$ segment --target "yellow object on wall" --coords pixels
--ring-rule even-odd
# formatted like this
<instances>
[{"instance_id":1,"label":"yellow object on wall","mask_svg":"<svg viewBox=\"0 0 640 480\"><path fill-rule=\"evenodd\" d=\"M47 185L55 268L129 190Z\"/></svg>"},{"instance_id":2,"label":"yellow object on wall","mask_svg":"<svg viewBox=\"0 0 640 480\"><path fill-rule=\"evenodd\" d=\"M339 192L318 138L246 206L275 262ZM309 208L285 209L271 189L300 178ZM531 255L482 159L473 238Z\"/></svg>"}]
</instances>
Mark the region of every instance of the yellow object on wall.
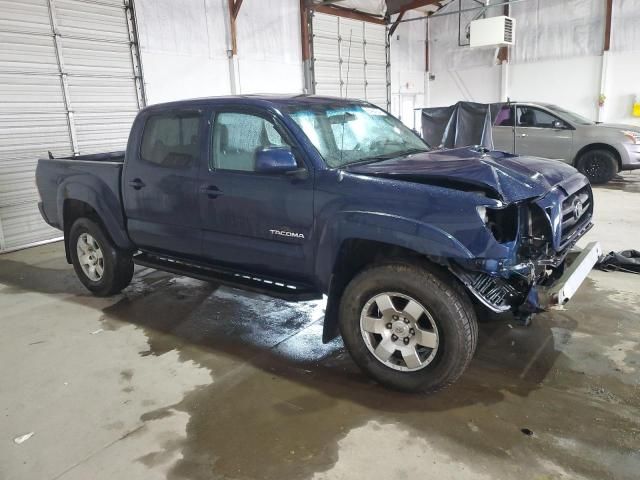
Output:
<instances>
[{"instance_id":1,"label":"yellow object on wall","mask_svg":"<svg viewBox=\"0 0 640 480\"><path fill-rule=\"evenodd\" d=\"M632 115L636 117L640 117L640 96L636 96L634 104L633 103Z\"/></svg>"}]
</instances>

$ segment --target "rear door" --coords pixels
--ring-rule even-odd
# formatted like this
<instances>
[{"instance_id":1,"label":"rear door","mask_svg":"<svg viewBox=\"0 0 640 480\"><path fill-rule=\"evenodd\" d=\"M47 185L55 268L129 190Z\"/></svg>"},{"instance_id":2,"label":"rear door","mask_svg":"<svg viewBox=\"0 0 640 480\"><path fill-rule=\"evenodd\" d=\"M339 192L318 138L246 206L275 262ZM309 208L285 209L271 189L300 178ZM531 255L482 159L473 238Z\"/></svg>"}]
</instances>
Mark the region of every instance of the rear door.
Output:
<instances>
[{"instance_id":1,"label":"rear door","mask_svg":"<svg viewBox=\"0 0 640 480\"><path fill-rule=\"evenodd\" d=\"M313 255L311 238L313 219L313 171L305 162L301 151L283 125L269 112L250 108L224 107L211 113L209 135L209 158L203 163L200 185L200 212L202 220L202 234L203 256L214 262L229 264L237 268L257 273L269 273L286 276L291 279L304 280L311 277ZM255 172L255 155L258 150L274 146L291 148L300 166L306 169L305 175L265 174Z\"/></svg>"},{"instance_id":2,"label":"rear door","mask_svg":"<svg viewBox=\"0 0 640 480\"><path fill-rule=\"evenodd\" d=\"M206 124L202 111L190 109L150 113L145 119L140 147L132 158L127 158L123 175L123 197L130 238L141 248L183 255L198 255L200 251L200 235L198 193L198 176L199 164L203 161L201 153L206 146L204 142Z\"/></svg>"},{"instance_id":3,"label":"rear door","mask_svg":"<svg viewBox=\"0 0 640 480\"><path fill-rule=\"evenodd\" d=\"M561 119L548 111L537 107L526 105L516 105L516 147L518 155L527 155L553 159L558 159L569 162L571 158L573 139L573 129Z\"/></svg>"},{"instance_id":4,"label":"rear door","mask_svg":"<svg viewBox=\"0 0 640 480\"><path fill-rule=\"evenodd\" d=\"M492 131L494 146L495 149L511 153L515 153L514 143L515 115L515 106L512 104L508 104L501 106L495 119Z\"/></svg>"}]
</instances>

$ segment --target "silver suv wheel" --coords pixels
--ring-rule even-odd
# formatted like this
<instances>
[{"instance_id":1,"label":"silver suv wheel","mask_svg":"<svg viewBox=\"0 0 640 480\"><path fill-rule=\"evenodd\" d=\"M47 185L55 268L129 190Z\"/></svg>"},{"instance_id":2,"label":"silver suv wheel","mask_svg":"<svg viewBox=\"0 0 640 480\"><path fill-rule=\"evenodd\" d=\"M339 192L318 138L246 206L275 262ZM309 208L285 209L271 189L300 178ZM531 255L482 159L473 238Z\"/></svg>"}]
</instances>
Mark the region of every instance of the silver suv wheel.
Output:
<instances>
[{"instance_id":1,"label":"silver suv wheel","mask_svg":"<svg viewBox=\"0 0 640 480\"><path fill-rule=\"evenodd\" d=\"M392 292L386 292L376 295L364 304L360 317L360 330L366 346L376 359L386 366L395 370L406 371L416 371L424 368L432 362L438 350L439 340L438 332L434 319L426 308L418 301L404 294Z\"/></svg>"},{"instance_id":2,"label":"silver suv wheel","mask_svg":"<svg viewBox=\"0 0 640 480\"><path fill-rule=\"evenodd\" d=\"M94 237L87 233L83 233L78 237L77 244L77 252L78 260L84 274L92 281L96 282L100 281L104 273L104 261L102 249Z\"/></svg>"}]
</instances>

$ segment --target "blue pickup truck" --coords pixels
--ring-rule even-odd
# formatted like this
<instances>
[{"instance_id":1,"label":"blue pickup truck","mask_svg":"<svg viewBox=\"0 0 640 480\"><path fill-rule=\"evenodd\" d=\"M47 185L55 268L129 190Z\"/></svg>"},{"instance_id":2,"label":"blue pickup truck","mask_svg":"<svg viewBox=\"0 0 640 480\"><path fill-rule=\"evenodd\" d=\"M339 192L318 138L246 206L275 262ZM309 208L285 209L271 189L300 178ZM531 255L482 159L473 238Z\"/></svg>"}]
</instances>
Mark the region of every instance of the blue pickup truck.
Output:
<instances>
[{"instance_id":1,"label":"blue pickup truck","mask_svg":"<svg viewBox=\"0 0 640 480\"><path fill-rule=\"evenodd\" d=\"M188 100L151 106L140 111L133 124L126 151L39 160L36 175L44 220L64 232L66 255L85 287L98 296L116 295L130 283L136 264L293 300L327 297L323 342L340 335L358 366L386 386L407 391L433 392L457 380L471 360L477 344L477 312L510 312L525 323L535 313L568 302L601 254L598 243L591 244L576 257L568 252L592 225L593 198L588 179L567 164L472 147L435 151L396 118L364 101L300 95L292 96L239 96Z\"/></svg>"}]
</instances>

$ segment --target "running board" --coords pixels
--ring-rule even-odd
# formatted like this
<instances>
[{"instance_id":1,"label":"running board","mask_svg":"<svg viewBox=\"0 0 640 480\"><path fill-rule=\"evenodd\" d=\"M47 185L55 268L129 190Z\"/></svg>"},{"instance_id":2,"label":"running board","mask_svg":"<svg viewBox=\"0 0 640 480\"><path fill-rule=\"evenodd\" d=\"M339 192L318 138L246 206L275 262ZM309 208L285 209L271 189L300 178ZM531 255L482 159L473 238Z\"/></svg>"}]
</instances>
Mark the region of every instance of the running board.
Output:
<instances>
[{"instance_id":1,"label":"running board","mask_svg":"<svg viewBox=\"0 0 640 480\"><path fill-rule=\"evenodd\" d=\"M262 275L256 275L245 272L236 271L216 266L205 266L184 260L144 253L134 255L133 260L135 264L205 281L223 284L232 287L267 295L289 301L308 301L322 298L322 294L309 285L291 282Z\"/></svg>"}]
</instances>

